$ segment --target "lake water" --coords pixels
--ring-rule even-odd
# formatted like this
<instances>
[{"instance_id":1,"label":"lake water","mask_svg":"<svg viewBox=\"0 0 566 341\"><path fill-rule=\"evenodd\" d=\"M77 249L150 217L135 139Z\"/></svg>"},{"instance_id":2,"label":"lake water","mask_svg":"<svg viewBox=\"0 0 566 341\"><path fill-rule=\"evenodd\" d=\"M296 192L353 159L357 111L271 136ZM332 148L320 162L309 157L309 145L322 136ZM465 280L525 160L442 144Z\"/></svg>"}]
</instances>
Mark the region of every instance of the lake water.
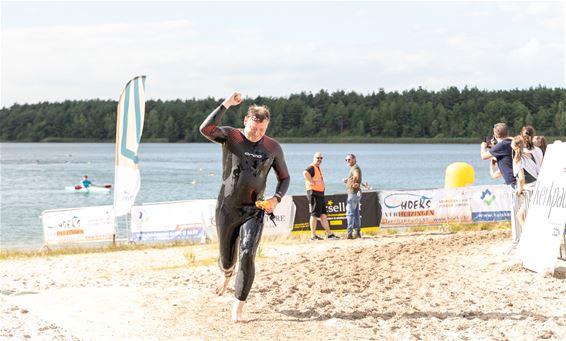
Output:
<instances>
[{"instance_id":1,"label":"lake water","mask_svg":"<svg viewBox=\"0 0 566 341\"><path fill-rule=\"evenodd\" d=\"M39 217L44 210L105 205L113 205L113 194L86 194L66 193L63 187L77 184L86 173L95 184L114 183L114 144L59 143L55 144L13 143L1 143L0 148L0 241L2 249L40 247L44 238ZM301 173L311 161L314 152L319 151L324 155L322 166L328 193L343 193L344 189L341 179L347 175L348 168L344 158L347 153L356 153L364 178L375 190L440 188L444 187L444 175L446 167L453 162L467 162L475 168L475 185L502 183L489 177L488 163L479 158L479 145L442 144L284 144L283 148L292 180L288 194L304 194L304 182ZM213 143L193 144L142 144L139 151L141 175L141 188L135 204L180 200L216 198L219 189L221 174L221 148ZM272 195L276 183L275 176L270 173L266 195Z\"/></svg>"}]
</instances>

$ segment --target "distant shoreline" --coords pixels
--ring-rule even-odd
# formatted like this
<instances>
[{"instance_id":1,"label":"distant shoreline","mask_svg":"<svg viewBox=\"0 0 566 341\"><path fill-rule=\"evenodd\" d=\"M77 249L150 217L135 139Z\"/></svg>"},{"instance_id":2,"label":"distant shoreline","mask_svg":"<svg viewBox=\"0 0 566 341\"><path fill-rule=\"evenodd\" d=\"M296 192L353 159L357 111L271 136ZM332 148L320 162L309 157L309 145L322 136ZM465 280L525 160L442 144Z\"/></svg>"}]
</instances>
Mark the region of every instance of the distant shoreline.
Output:
<instances>
[{"instance_id":1,"label":"distant shoreline","mask_svg":"<svg viewBox=\"0 0 566 341\"><path fill-rule=\"evenodd\" d=\"M341 144L357 143L372 144L479 144L483 141L481 137L464 137L460 138L430 137L417 138L411 137L399 137L395 138L389 137L362 137L358 136L352 137L272 137L281 143L318 143ZM0 140L0 143L114 143L114 140L79 139L55 138L47 138L40 141L31 141L27 140L15 141L10 141ZM142 136L142 143L205 143L208 141L194 142L186 142L184 141L170 142L165 139L160 139L150 138L144 139ZM566 141L566 136L545 136L549 144L557 140Z\"/></svg>"}]
</instances>

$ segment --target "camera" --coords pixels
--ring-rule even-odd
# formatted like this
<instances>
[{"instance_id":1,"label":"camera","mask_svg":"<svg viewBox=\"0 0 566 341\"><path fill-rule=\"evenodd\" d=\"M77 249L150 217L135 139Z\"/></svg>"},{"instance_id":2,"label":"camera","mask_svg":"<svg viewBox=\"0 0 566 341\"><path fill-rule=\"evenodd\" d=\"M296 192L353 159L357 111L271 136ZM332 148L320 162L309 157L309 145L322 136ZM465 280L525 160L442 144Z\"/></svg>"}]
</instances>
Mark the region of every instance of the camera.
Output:
<instances>
[{"instance_id":1,"label":"camera","mask_svg":"<svg viewBox=\"0 0 566 341\"><path fill-rule=\"evenodd\" d=\"M493 136L483 136L483 142L485 142L487 147L488 148L492 148L497 142Z\"/></svg>"}]
</instances>

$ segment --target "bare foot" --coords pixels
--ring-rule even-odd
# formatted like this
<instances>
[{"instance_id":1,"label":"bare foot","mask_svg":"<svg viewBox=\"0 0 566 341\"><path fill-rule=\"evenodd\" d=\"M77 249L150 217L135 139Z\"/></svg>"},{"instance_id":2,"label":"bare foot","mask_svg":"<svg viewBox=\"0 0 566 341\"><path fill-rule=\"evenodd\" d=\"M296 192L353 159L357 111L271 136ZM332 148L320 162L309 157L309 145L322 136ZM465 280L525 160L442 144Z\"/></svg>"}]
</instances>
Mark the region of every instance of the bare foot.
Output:
<instances>
[{"instance_id":1,"label":"bare foot","mask_svg":"<svg viewBox=\"0 0 566 341\"><path fill-rule=\"evenodd\" d=\"M241 301L237 299L236 299L232 307L232 314L231 318L234 323L245 323L248 321L244 319L243 319L242 315L245 302L246 301Z\"/></svg>"},{"instance_id":2,"label":"bare foot","mask_svg":"<svg viewBox=\"0 0 566 341\"><path fill-rule=\"evenodd\" d=\"M223 275L221 275L218 280L215 290L215 292L218 296L222 296L225 293L231 278L232 277L226 277Z\"/></svg>"}]
</instances>

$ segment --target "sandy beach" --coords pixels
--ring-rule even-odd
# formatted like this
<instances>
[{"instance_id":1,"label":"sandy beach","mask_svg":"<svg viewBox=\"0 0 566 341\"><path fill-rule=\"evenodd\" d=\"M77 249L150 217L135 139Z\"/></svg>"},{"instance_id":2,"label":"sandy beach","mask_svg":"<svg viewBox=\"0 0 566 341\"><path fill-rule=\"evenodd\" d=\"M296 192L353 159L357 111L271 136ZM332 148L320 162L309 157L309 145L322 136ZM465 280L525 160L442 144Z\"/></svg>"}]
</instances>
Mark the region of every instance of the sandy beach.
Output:
<instances>
[{"instance_id":1,"label":"sandy beach","mask_svg":"<svg viewBox=\"0 0 566 341\"><path fill-rule=\"evenodd\" d=\"M215 255L214 245L45 257L2 261L0 297L2 318L0 339L15 340L358 340L471 340L486 339L505 340L566 339L566 262L560 260L553 276L536 274L522 268L515 251L510 252L510 231L483 231L453 234L435 233L373 237L367 236L360 240L305 242L262 243L261 254L256 263L256 278L245 311L248 322L236 324L229 322L232 290L221 298L212 293L219 271L210 261ZM194 265L193 261L208 260L207 265Z\"/></svg>"}]
</instances>

